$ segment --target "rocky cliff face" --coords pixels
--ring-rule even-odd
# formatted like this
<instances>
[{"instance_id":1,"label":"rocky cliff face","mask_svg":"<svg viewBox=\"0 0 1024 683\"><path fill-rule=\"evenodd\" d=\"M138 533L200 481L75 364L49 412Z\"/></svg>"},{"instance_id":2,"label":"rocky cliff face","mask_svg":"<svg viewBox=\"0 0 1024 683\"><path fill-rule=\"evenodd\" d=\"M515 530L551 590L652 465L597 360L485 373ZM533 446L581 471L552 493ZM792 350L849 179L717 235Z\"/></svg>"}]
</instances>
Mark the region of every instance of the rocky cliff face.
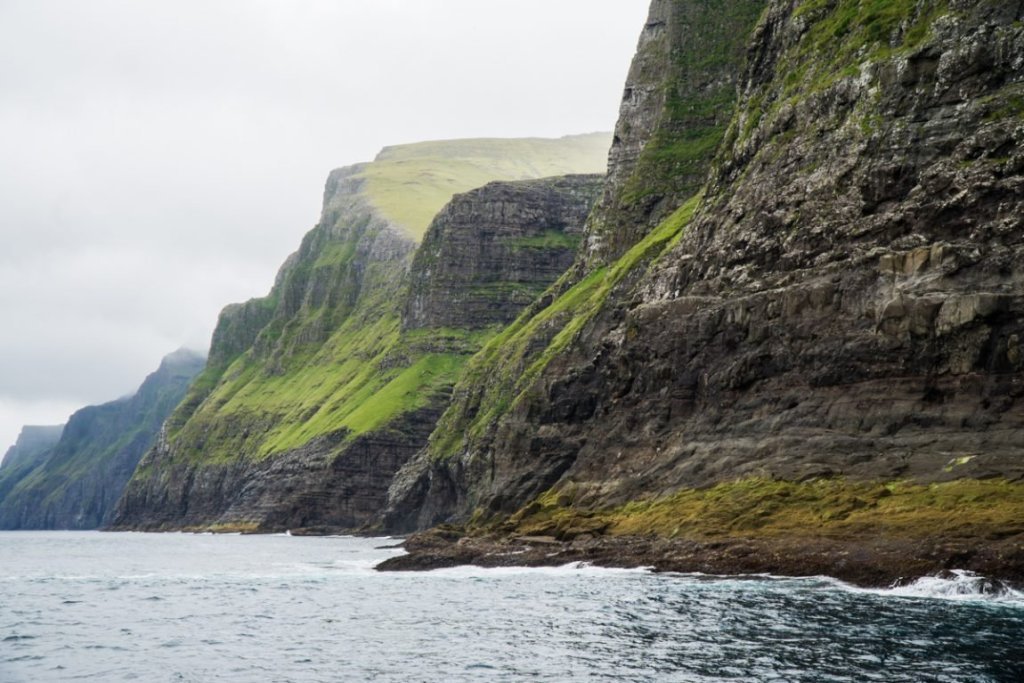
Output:
<instances>
[{"instance_id":1,"label":"rocky cliff face","mask_svg":"<svg viewBox=\"0 0 1024 683\"><path fill-rule=\"evenodd\" d=\"M850 0L774 0L748 37L750 46L737 105L719 147L706 150L710 170L701 193L638 242L609 268L595 270L523 326L523 339L488 357L478 356L441 423L443 434L397 478L388 519L394 529L509 514L536 499L516 519L567 506L580 511L615 508L628 502L740 481L939 481L1024 477L1024 270L1022 95L1024 91L1024 4L975 0L867 3ZM989 504L966 496L948 508L998 534ZM786 508L787 492L734 509L733 521L754 515L765 521ZM803 525L879 504L878 499L852 496ZM708 513L679 516L672 531L699 530ZM899 514L913 514L937 503L921 498ZM995 506L1021 494L1010 483ZM685 140L685 128L664 133Z\"/></svg>"},{"instance_id":2,"label":"rocky cliff face","mask_svg":"<svg viewBox=\"0 0 1024 683\"><path fill-rule=\"evenodd\" d=\"M466 359L526 302L525 293L547 286L572 258L576 238L600 184L592 177L496 184L456 197L426 233L432 256L412 260L416 245L411 232L385 218L367 184L382 181L372 163L335 171L328 180L322 219L283 268L270 297L224 311L210 356L218 362L197 383L168 424L168 431L140 466L119 505L113 527L153 529L188 528L239 529L358 528L382 507L393 473L423 446L450 394L450 388ZM469 254L502 255L507 270L495 274L478 270ZM391 211L415 216L415 206L389 204ZM523 216L536 217L542 228L529 227ZM454 317L452 301L469 305ZM442 166L424 177L447 177ZM410 303L410 282L420 299ZM481 142L471 147L479 155Z\"/></svg>"},{"instance_id":3,"label":"rocky cliff face","mask_svg":"<svg viewBox=\"0 0 1024 683\"><path fill-rule=\"evenodd\" d=\"M559 178L513 183L494 183L456 198L438 215L415 256L410 281L410 294L402 316L406 328L450 327L472 330L511 323L526 305L530 304L570 267L587 217L602 186L602 176L567 176Z\"/></svg>"},{"instance_id":4,"label":"rocky cliff face","mask_svg":"<svg viewBox=\"0 0 1024 683\"><path fill-rule=\"evenodd\" d=\"M582 261L591 267L614 261L703 185L715 149L721 143L732 115L749 33L765 5L765 0L711 0L698 3L686 0L653 0L625 85L618 119L609 155L608 178L600 203L587 228L586 249L581 253Z\"/></svg>"},{"instance_id":5,"label":"rocky cliff face","mask_svg":"<svg viewBox=\"0 0 1024 683\"><path fill-rule=\"evenodd\" d=\"M188 385L204 366L204 358L191 352L179 351L166 357L157 370L148 377L132 397L80 410L72 415L55 444L38 452L30 462L10 463L20 475L14 482L6 475L0 477L0 529L95 529L109 522L113 508L132 472L144 453L153 443L165 419L182 398ZM44 433L32 432L25 431L35 438L35 446L51 443L58 428L44 428Z\"/></svg>"}]
</instances>

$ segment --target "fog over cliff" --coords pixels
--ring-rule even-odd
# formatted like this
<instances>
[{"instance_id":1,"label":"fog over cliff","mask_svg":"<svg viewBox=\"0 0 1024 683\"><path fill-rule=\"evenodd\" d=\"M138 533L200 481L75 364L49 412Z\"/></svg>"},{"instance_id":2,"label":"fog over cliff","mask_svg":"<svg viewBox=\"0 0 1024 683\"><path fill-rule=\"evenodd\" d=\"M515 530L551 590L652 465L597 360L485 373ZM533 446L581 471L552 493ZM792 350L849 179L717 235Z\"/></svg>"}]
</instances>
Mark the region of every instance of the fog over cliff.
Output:
<instances>
[{"instance_id":1,"label":"fog over cliff","mask_svg":"<svg viewBox=\"0 0 1024 683\"><path fill-rule=\"evenodd\" d=\"M22 423L62 423L73 409L129 393L164 354L182 345L204 350L221 306L267 292L278 264L316 220L325 175L329 169L373 157L382 146L410 141L481 136L552 136L611 129L648 0L502 0L312 1L297 3L243 0L199 3L45 0L9 0L0 5L0 226L0 325L0 450L13 442Z\"/></svg>"}]
</instances>

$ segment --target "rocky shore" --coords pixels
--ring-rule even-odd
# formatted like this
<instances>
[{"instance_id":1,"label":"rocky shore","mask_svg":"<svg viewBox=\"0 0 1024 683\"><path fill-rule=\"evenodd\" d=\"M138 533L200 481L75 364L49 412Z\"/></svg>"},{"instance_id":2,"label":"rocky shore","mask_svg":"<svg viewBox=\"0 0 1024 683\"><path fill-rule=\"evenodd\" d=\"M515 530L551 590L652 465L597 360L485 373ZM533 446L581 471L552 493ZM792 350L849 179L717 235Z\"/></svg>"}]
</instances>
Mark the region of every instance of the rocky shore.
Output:
<instances>
[{"instance_id":1,"label":"rocky shore","mask_svg":"<svg viewBox=\"0 0 1024 683\"><path fill-rule=\"evenodd\" d=\"M1007 584L1024 585L1024 533L1005 538L971 539L938 536L922 539L873 537L835 538L808 536L771 538L731 537L698 540L677 538L626 536L582 536L567 542L548 536L522 536L472 535L455 528L444 527L408 536L402 545L409 553L386 560L376 567L381 571L421 571L465 565L492 567L522 566L529 567L557 566L575 562L588 562L599 566L619 568L650 567L653 571L719 574L744 574L767 573L792 576L830 576L862 587L884 587L899 585L927 575L941 575L955 569L969 570Z\"/></svg>"}]
</instances>

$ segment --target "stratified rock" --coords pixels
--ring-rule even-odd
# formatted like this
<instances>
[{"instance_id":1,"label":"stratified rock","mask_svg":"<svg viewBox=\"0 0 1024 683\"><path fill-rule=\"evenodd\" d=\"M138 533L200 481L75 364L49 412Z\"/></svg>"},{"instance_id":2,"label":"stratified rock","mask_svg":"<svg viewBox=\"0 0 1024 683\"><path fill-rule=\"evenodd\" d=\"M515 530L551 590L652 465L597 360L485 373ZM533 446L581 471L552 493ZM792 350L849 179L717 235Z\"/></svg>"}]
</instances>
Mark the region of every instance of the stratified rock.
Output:
<instances>
[{"instance_id":1,"label":"stratified rock","mask_svg":"<svg viewBox=\"0 0 1024 683\"><path fill-rule=\"evenodd\" d=\"M696 2L689 0L653 0L626 81L609 157L608 179L598 206L587 226L586 248L581 252L581 261L591 267L615 261L660 221L703 186L713 158L732 117L749 33L766 4L764 0L719 0Z\"/></svg>"},{"instance_id":2,"label":"stratified rock","mask_svg":"<svg viewBox=\"0 0 1024 683\"><path fill-rule=\"evenodd\" d=\"M590 175L511 183L494 183L455 198L434 220L415 256L403 321L405 328L448 327L470 330L511 323L525 306L537 299L572 264L584 223L602 186L602 177Z\"/></svg>"}]
</instances>

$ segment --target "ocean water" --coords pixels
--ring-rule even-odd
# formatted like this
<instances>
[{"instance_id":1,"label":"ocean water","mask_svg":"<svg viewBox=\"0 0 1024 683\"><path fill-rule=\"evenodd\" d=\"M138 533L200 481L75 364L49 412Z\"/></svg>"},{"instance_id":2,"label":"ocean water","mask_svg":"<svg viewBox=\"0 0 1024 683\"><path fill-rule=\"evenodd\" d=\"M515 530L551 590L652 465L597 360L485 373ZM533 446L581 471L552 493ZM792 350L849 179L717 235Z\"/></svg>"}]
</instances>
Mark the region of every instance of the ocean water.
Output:
<instances>
[{"instance_id":1,"label":"ocean water","mask_svg":"<svg viewBox=\"0 0 1024 683\"><path fill-rule=\"evenodd\" d=\"M992 595L980 580L965 574L949 580L931 579L893 591L859 590L826 578L720 577L663 574L573 566L550 569L456 569L410 574L374 573L373 564L400 551L380 548L388 539L318 538L46 532L0 533L0 683L63 681L314 682L325 681L887 681L1024 682L1024 596L1011 590Z\"/></svg>"}]
</instances>

